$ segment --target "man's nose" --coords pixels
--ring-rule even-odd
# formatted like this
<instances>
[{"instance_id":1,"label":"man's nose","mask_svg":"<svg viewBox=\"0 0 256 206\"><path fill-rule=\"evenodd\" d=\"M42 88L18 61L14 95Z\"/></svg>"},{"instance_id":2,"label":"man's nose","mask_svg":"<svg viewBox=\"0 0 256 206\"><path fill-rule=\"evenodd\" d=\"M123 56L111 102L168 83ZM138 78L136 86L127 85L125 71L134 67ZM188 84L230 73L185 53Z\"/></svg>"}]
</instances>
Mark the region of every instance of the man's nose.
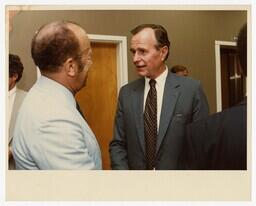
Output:
<instances>
[{"instance_id":1,"label":"man's nose","mask_svg":"<svg viewBox=\"0 0 256 206\"><path fill-rule=\"evenodd\" d=\"M133 62L135 63L141 60L140 54L139 56L137 52L135 52L133 58Z\"/></svg>"}]
</instances>

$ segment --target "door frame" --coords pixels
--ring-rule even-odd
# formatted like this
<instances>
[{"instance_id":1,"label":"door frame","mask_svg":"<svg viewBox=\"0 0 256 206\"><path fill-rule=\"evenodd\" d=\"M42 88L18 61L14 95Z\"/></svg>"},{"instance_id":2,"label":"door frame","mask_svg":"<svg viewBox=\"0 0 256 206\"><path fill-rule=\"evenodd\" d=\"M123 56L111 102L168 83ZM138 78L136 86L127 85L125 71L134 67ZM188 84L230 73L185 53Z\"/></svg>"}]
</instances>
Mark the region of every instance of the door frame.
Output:
<instances>
[{"instance_id":1,"label":"door frame","mask_svg":"<svg viewBox=\"0 0 256 206\"><path fill-rule=\"evenodd\" d=\"M127 54L127 38L126 36L122 36L104 35L88 34L88 36L91 41L92 42L107 43L116 44L117 46L117 91L117 95L119 92L120 88L124 85L128 83L128 73Z\"/></svg>"},{"instance_id":2,"label":"door frame","mask_svg":"<svg viewBox=\"0 0 256 206\"><path fill-rule=\"evenodd\" d=\"M127 37L125 36L102 35L91 34L88 34L88 36L91 41L91 42L108 43L116 44L117 46L117 91L117 95L119 92L120 88L124 85L128 83L128 73L127 54ZM36 66L37 70L37 79L41 76L40 71Z\"/></svg>"},{"instance_id":3,"label":"door frame","mask_svg":"<svg viewBox=\"0 0 256 206\"><path fill-rule=\"evenodd\" d=\"M236 42L228 41L219 41L215 40L215 54L216 72L216 103L217 109L216 107L217 112L223 111L222 110L222 94L221 87L221 59L220 52L221 46L233 46L235 47L237 45Z\"/></svg>"}]
</instances>

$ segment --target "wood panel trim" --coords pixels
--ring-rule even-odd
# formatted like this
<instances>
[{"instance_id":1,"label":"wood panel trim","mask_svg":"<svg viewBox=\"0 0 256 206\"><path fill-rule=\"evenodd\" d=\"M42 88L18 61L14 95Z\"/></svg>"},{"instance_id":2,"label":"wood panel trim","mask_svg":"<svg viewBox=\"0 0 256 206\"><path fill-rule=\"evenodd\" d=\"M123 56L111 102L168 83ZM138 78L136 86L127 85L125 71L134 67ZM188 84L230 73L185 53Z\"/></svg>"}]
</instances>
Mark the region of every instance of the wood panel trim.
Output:
<instances>
[{"instance_id":1,"label":"wood panel trim","mask_svg":"<svg viewBox=\"0 0 256 206\"><path fill-rule=\"evenodd\" d=\"M216 72L216 101L217 109L216 107L217 112L223 111L222 110L222 101L221 84L221 72L220 51L220 47L223 46L236 46L236 42L222 41L215 41L215 54Z\"/></svg>"},{"instance_id":2,"label":"wood panel trim","mask_svg":"<svg viewBox=\"0 0 256 206\"><path fill-rule=\"evenodd\" d=\"M92 42L99 42L116 44L117 46L117 93L119 93L120 88L124 85L128 83L128 72L127 53L127 38L126 36L122 36L104 35L88 34L89 38Z\"/></svg>"}]
</instances>

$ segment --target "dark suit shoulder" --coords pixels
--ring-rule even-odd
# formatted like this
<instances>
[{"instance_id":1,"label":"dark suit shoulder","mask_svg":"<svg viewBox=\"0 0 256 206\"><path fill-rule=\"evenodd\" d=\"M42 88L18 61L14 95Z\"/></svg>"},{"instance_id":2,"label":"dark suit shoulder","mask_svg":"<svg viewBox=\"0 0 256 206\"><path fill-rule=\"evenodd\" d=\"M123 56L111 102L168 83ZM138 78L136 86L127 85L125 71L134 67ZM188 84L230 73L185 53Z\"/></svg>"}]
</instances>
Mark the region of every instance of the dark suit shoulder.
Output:
<instances>
[{"instance_id":1,"label":"dark suit shoulder","mask_svg":"<svg viewBox=\"0 0 256 206\"><path fill-rule=\"evenodd\" d=\"M244 117L246 116L246 112L247 108L246 104L239 104L241 105L234 106L230 108L228 108L220 112L218 112L210 116L209 116L208 120L211 121L218 119L219 122L221 118L224 121L235 122L243 120L241 118L243 115Z\"/></svg>"},{"instance_id":2,"label":"dark suit shoulder","mask_svg":"<svg viewBox=\"0 0 256 206\"><path fill-rule=\"evenodd\" d=\"M144 84L145 81L144 78L140 78L135 80L134 80L130 82L123 86L123 87L132 88L136 87L142 84Z\"/></svg>"},{"instance_id":3,"label":"dark suit shoulder","mask_svg":"<svg viewBox=\"0 0 256 206\"><path fill-rule=\"evenodd\" d=\"M221 119L222 125L222 127L229 131L230 134L232 130L234 134L232 135L238 135L240 131L241 132L245 130L246 131L247 108L246 104L244 105L240 105L234 106L230 108L225 110L219 114Z\"/></svg>"},{"instance_id":4,"label":"dark suit shoulder","mask_svg":"<svg viewBox=\"0 0 256 206\"><path fill-rule=\"evenodd\" d=\"M144 78L140 78L135 80L131 82L130 82L125 85L121 87L121 90L124 92L125 91L138 89L136 88L140 87L144 87L144 82L145 82Z\"/></svg>"},{"instance_id":5,"label":"dark suit shoulder","mask_svg":"<svg viewBox=\"0 0 256 206\"><path fill-rule=\"evenodd\" d=\"M200 81L198 80L196 80L190 77L178 76L177 75L170 72L169 71L168 77L170 80L171 81L178 85L182 86L189 89L198 88L200 84Z\"/></svg>"},{"instance_id":6,"label":"dark suit shoulder","mask_svg":"<svg viewBox=\"0 0 256 206\"><path fill-rule=\"evenodd\" d=\"M182 77L185 79L182 79L183 86L187 88L196 89L201 85L200 81L192 78L190 77Z\"/></svg>"},{"instance_id":7,"label":"dark suit shoulder","mask_svg":"<svg viewBox=\"0 0 256 206\"><path fill-rule=\"evenodd\" d=\"M187 126L194 129L197 128L206 123L208 124L210 128L217 128L221 126L222 127L225 121L226 122L237 122L243 119L237 117L246 116L246 104L242 104L224 110L220 112L215 113L207 117L192 123Z\"/></svg>"}]
</instances>

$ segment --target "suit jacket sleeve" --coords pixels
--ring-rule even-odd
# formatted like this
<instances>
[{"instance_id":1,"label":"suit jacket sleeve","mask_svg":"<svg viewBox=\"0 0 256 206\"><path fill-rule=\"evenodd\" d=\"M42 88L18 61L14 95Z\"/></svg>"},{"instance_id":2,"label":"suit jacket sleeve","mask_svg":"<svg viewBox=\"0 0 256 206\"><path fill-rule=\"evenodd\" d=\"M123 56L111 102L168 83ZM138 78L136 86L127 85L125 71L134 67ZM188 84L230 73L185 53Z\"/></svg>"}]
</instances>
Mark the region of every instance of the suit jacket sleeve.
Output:
<instances>
[{"instance_id":1,"label":"suit jacket sleeve","mask_svg":"<svg viewBox=\"0 0 256 206\"><path fill-rule=\"evenodd\" d=\"M185 148L186 168L187 169L205 169L206 157L206 152L204 147L204 143L208 137L209 136L205 134L205 130L206 124L205 119L202 120L191 124L190 123L187 127L187 132Z\"/></svg>"},{"instance_id":2,"label":"suit jacket sleeve","mask_svg":"<svg viewBox=\"0 0 256 206\"><path fill-rule=\"evenodd\" d=\"M126 170L129 169L128 162L126 144L126 138L125 129L124 122L125 124L124 115L124 99L125 95L123 95L123 87L120 91L118 100L118 104L116 113L114 129L114 135L113 139L110 144L109 153L110 151L111 165L112 169Z\"/></svg>"},{"instance_id":3,"label":"suit jacket sleeve","mask_svg":"<svg viewBox=\"0 0 256 206\"><path fill-rule=\"evenodd\" d=\"M192 121L193 122L203 118L207 117L209 113L209 108L206 96L200 84L201 83L199 83L197 88L195 94L193 102L193 106Z\"/></svg>"},{"instance_id":4,"label":"suit jacket sleeve","mask_svg":"<svg viewBox=\"0 0 256 206\"><path fill-rule=\"evenodd\" d=\"M67 170L72 169L95 169L95 164L92 157L89 152L89 147L84 140L89 133L85 133L77 122L71 119L70 120L66 119L58 119L42 123L42 124L34 142L31 142L30 151L35 162L40 169L56 169L54 170L63 169Z\"/></svg>"},{"instance_id":5,"label":"suit jacket sleeve","mask_svg":"<svg viewBox=\"0 0 256 206\"><path fill-rule=\"evenodd\" d=\"M184 149L183 156L184 154L185 165L186 169L203 169L203 165L205 164L205 155L203 145L200 143L204 142L207 137L205 133L205 118L207 118L209 113L209 108L208 104L207 99L201 86L200 83L199 83L194 96L193 105L192 119L191 124L189 124L186 128L186 139L184 145ZM196 136L196 138L193 137ZM202 121L197 121L200 120Z\"/></svg>"}]
</instances>

